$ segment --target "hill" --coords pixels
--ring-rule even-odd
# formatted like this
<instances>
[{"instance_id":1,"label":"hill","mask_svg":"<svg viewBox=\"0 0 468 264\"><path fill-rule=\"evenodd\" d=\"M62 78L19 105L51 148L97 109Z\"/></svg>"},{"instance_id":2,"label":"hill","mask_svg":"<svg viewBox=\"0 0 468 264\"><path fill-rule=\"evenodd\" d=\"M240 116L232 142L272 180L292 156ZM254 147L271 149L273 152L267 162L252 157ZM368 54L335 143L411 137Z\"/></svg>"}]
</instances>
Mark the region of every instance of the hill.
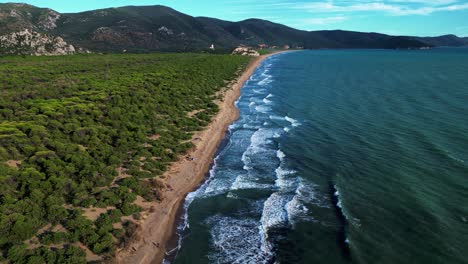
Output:
<instances>
[{"instance_id":1,"label":"hill","mask_svg":"<svg viewBox=\"0 0 468 264\"><path fill-rule=\"evenodd\" d=\"M49 48L48 53L71 53L89 50L97 52L120 52L124 51L135 52L162 51L198 51L207 50L213 43L219 52L227 52L240 45L259 45L299 47L308 49L329 48L418 48L428 46L459 46L468 45L468 40L452 35L433 37L393 36L376 33L367 33L337 30L329 31L309 31L299 30L283 25L260 19L249 19L237 22L233 22L207 17L192 17L165 6L131 6L103 9L77 13L61 14L51 9L34 7L29 4L0 4L0 53L17 53L36 54ZM17 35L27 29L29 33L26 38L31 40L33 35L39 35L44 41L23 43ZM61 43L58 47L46 43ZM67 49L71 43L72 47Z\"/></svg>"},{"instance_id":2,"label":"hill","mask_svg":"<svg viewBox=\"0 0 468 264\"><path fill-rule=\"evenodd\" d=\"M444 36L434 37L423 37L415 38L415 39L425 43L427 43L433 46L450 46L457 47L464 46L468 45L468 38L461 38L454 35L442 35Z\"/></svg>"}]
</instances>

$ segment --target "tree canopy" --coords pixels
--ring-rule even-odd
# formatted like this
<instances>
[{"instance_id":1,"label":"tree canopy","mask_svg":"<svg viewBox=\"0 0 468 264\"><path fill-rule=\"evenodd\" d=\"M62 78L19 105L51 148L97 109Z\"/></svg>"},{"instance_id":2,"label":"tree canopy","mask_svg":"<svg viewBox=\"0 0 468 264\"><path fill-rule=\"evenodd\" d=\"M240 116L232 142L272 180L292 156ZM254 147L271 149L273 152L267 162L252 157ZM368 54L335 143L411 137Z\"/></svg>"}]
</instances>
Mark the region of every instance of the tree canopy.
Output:
<instances>
[{"instance_id":1,"label":"tree canopy","mask_svg":"<svg viewBox=\"0 0 468 264\"><path fill-rule=\"evenodd\" d=\"M223 87L236 76L249 59L241 56L194 54L146 54L136 55L127 54L123 55L81 55L61 57L9 57L0 59L0 246L4 258L13 263L85 263L84 251L77 245L83 245L98 255L112 257L116 246L126 233L113 226L124 216L129 216L141 211L134 203L138 195L148 200L159 199L157 177L163 174L168 166L193 145L189 142L194 132L205 127L218 109L214 101ZM91 208L116 208L101 214L95 222L85 217L82 209ZM56 231L55 226L61 226L64 230ZM188 114L197 110L196 116Z\"/></svg>"}]
</instances>

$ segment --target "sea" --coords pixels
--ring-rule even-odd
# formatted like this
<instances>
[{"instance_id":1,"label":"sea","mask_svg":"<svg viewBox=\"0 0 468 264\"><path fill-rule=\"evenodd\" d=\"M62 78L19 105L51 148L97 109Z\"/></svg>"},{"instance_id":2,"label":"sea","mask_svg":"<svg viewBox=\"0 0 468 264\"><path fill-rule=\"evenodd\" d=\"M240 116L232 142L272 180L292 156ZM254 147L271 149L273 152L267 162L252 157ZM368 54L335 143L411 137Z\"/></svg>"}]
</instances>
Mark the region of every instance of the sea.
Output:
<instances>
[{"instance_id":1,"label":"sea","mask_svg":"<svg viewBox=\"0 0 468 264\"><path fill-rule=\"evenodd\" d=\"M240 118L230 126L226 140L220 147L205 183L187 196L177 233L177 244L163 263L189 264L214 263L306 263L390 263L468 263L468 48L438 48L429 50L316 50L292 52L274 55L265 60L245 85L236 104L240 112Z\"/></svg>"}]
</instances>

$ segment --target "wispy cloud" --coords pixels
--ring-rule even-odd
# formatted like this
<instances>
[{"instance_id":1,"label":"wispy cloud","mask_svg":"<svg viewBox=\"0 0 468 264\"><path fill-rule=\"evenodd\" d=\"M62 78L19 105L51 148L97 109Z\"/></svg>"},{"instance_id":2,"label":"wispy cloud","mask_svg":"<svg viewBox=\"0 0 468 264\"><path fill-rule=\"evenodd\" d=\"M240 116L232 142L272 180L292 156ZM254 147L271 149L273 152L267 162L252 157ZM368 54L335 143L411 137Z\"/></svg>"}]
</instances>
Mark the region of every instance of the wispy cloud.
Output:
<instances>
[{"instance_id":1,"label":"wispy cloud","mask_svg":"<svg viewBox=\"0 0 468 264\"><path fill-rule=\"evenodd\" d=\"M415 3L429 5L445 5L452 4L458 2L458 0L389 0L386 2L393 3Z\"/></svg>"},{"instance_id":2,"label":"wispy cloud","mask_svg":"<svg viewBox=\"0 0 468 264\"><path fill-rule=\"evenodd\" d=\"M310 18L301 20L301 25L327 25L336 23L341 22L348 19L346 16L333 16L335 17L330 17L314 18Z\"/></svg>"},{"instance_id":3,"label":"wispy cloud","mask_svg":"<svg viewBox=\"0 0 468 264\"><path fill-rule=\"evenodd\" d=\"M360 1L350 4L349 1L330 1L324 2L302 3L296 5L292 8L306 10L313 13L333 13L356 12L383 12L388 14L397 16L412 15L428 15L436 12L466 10L468 9L468 3L458 3L458 1L452 0L431 0L427 1L421 0L411 0L407 1L393 0L387 1Z\"/></svg>"}]
</instances>

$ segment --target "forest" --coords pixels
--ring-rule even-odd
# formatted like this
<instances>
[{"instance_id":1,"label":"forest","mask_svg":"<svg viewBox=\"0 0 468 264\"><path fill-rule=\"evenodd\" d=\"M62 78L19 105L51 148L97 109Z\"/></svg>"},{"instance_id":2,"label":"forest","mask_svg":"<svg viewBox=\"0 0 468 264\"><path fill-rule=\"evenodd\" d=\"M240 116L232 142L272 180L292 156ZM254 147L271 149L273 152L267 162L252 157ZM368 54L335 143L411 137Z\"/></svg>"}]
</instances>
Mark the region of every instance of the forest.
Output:
<instances>
[{"instance_id":1,"label":"forest","mask_svg":"<svg viewBox=\"0 0 468 264\"><path fill-rule=\"evenodd\" d=\"M191 139L194 132L203 129L218 111L217 100L227 83L236 78L250 58L228 55L188 54L97 54L56 57L0 57L0 262L19 263L86 263L86 251L105 259L112 258L117 248L124 247L136 229L133 219L138 219L141 208L134 203L138 197L147 201L162 199L160 178L169 166L192 147ZM104 209L95 220L87 216L84 211L98 211Z\"/></svg>"}]
</instances>

